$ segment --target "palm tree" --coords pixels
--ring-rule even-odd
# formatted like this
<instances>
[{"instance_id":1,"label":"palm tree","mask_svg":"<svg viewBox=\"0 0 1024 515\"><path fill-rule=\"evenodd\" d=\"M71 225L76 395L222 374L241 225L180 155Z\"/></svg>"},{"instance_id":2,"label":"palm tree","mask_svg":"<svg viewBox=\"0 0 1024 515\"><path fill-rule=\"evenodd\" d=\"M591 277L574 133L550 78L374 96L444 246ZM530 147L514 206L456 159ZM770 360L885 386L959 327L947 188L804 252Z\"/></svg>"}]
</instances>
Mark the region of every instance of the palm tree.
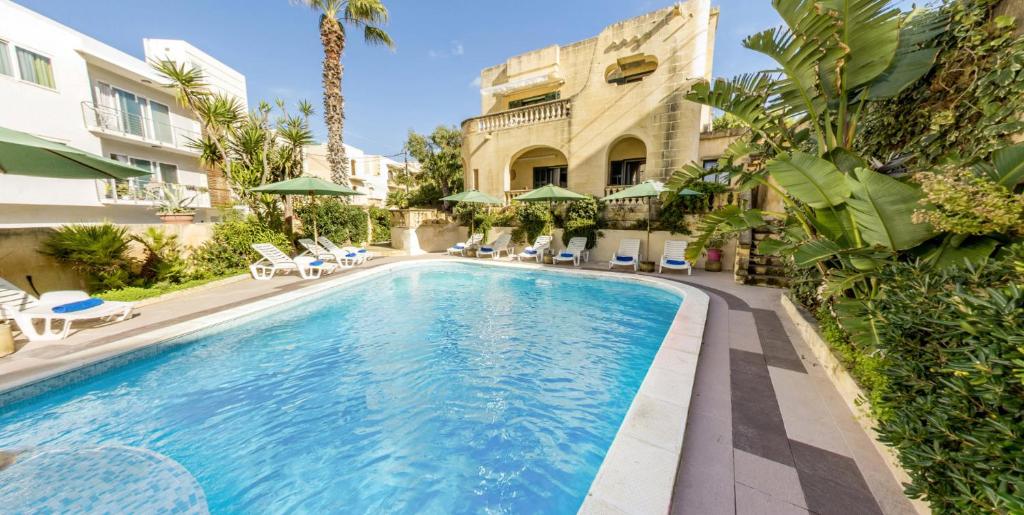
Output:
<instances>
[{"instance_id":1,"label":"palm tree","mask_svg":"<svg viewBox=\"0 0 1024 515\"><path fill-rule=\"evenodd\" d=\"M344 109L344 101L341 88L343 69L341 59L346 43L346 25L362 29L365 42L372 45L381 45L393 48L394 44L391 38L380 26L387 22L389 14L381 0L301 0L301 3L320 13L319 29L324 50L323 73L324 101L324 117L328 130L328 160L330 165L332 180L339 184L348 185L349 180L348 165L343 143Z\"/></svg>"}]
</instances>

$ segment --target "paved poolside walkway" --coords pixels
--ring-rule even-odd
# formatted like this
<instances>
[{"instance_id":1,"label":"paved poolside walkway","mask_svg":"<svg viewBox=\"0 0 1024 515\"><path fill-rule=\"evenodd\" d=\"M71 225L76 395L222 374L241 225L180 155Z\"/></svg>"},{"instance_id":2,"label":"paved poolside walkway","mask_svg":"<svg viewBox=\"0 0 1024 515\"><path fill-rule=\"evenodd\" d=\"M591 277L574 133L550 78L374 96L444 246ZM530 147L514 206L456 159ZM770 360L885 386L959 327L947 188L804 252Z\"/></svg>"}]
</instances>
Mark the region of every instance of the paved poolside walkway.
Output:
<instances>
[{"instance_id":1,"label":"paved poolside walkway","mask_svg":"<svg viewBox=\"0 0 1024 515\"><path fill-rule=\"evenodd\" d=\"M831 514L907 514L915 512L875 448L785 316L778 300L782 290L735 285L730 274L695 271L693 276L670 274L663 276L704 289L712 299L690 407L685 440L673 502L673 513L698 514L773 514L806 513ZM0 359L0 384L37 372L54 358L66 356L116 340L304 287L310 283L287 275L268 281L241 280L189 292L140 308L137 317L125 322L77 331L65 341L27 344L19 340L17 353ZM373 260L370 267L414 258L390 257ZM593 262L590 267L605 268Z\"/></svg>"}]
</instances>

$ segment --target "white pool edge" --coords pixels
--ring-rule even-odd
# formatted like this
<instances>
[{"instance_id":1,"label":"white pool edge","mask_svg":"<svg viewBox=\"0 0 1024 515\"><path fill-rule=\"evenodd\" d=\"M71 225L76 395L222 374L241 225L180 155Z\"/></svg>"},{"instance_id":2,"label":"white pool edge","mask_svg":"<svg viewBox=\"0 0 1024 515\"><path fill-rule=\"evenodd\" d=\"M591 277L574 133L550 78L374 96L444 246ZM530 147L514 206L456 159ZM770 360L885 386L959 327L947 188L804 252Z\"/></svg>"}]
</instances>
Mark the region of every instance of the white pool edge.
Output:
<instances>
[{"instance_id":1,"label":"white pool edge","mask_svg":"<svg viewBox=\"0 0 1024 515\"><path fill-rule=\"evenodd\" d=\"M405 268L445 262L470 263L478 265L525 269L642 283L681 294L682 301L655 357L592 483L579 513L668 514L681 454L693 384L710 300L707 294L692 286L656 277L494 260L455 258L437 258L425 260L411 260L382 265L337 277L313 281L306 287L248 303L223 311L132 336L50 361L45 366L13 378L0 378L0 398L11 392L114 358L259 312L269 310L302 298L323 293L350 283Z\"/></svg>"}]
</instances>

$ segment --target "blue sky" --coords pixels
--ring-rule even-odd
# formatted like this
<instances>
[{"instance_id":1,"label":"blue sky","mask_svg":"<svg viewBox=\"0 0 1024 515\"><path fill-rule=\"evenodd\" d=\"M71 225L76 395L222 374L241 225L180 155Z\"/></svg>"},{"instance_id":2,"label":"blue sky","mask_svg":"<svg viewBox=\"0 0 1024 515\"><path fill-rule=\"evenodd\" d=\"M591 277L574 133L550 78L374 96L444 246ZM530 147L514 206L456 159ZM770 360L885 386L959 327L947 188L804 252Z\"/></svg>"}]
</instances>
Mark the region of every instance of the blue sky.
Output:
<instances>
[{"instance_id":1,"label":"blue sky","mask_svg":"<svg viewBox=\"0 0 1024 515\"><path fill-rule=\"evenodd\" d=\"M672 4L670 0L519 0L511 3L486 0L384 0L393 17L387 29L397 43L395 51L367 46L353 37L345 54L346 142L370 152L387 155L399 152L409 129L426 133L439 124L455 124L479 112L479 92L472 83L482 68L503 62L507 57L555 43L564 44L591 37L608 24ZM185 39L246 75L250 104L261 99L309 100L321 111L320 65L322 57L315 12L285 0L106 0L100 3L77 0L14 0L19 3L130 54L141 57L143 37ZM739 45L745 35L780 23L768 0L712 0L722 10L714 66L715 76L727 76L768 67L770 62ZM313 123L318 140L327 135L319 117Z\"/></svg>"}]
</instances>

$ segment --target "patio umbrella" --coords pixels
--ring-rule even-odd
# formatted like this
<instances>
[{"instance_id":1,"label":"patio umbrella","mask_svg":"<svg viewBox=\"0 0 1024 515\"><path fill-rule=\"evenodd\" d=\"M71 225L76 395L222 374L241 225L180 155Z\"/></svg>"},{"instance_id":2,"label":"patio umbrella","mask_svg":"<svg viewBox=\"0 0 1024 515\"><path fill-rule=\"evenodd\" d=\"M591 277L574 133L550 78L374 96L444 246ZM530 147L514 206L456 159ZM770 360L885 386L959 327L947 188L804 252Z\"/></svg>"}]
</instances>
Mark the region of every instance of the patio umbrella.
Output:
<instances>
[{"instance_id":1,"label":"patio umbrella","mask_svg":"<svg viewBox=\"0 0 1024 515\"><path fill-rule=\"evenodd\" d=\"M475 204L491 204L495 205L504 203L501 200L476 190L468 190L439 199L443 201L462 202L469 203L474 205L472 212L470 232L472 234L475 222Z\"/></svg>"},{"instance_id":2,"label":"patio umbrella","mask_svg":"<svg viewBox=\"0 0 1024 515\"><path fill-rule=\"evenodd\" d=\"M251 191L284 195L300 195L309 196L315 205L317 196L350 196L363 194L349 188L314 177L306 176L269 184L255 188ZM318 240L317 218L314 213L313 221L314 229L314 240Z\"/></svg>"},{"instance_id":3,"label":"patio umbrella","mask_svg":"<svg viewBox=\"0 0 1024 515\"><path fill-rule=\"evenodd\" d=\"M601 200L606 201L630 199L646 198L648 207L647 220L647 240L646 247L648 255L650 255L650 242L651 222L653 198L658 197L665 191L664 184L658 181L648 180L615 193L602 198ZM676 195L686 196L701 195L701 193L687 189L681 189Z\"/></svg>"},{"instance_id":4,"label":"patio umbrella","mask_svg":"<svg viewBox=\"0 0 1024 515\"><path fill-rule=\"evenodd\" d=\"M584 200L589 197L557 186L550 184L530 191L515 198L514 200L528 202L540 202L545 201L549 202L549 207L552 217L554 221L554 202Z\"/></svg>"},{"instance_id":5,"label":"patio umbrella","mask_svg":"<svg viewBox=\"0 0 1024 515\"><path fill-rule=\"evenodd\" d=\"M116 179L121 180L150 175L149 172L133 167L84 151L22 132L0 127L0 174L6 174L53 178L78 179Z\"/></svg>"}]
</instances>

